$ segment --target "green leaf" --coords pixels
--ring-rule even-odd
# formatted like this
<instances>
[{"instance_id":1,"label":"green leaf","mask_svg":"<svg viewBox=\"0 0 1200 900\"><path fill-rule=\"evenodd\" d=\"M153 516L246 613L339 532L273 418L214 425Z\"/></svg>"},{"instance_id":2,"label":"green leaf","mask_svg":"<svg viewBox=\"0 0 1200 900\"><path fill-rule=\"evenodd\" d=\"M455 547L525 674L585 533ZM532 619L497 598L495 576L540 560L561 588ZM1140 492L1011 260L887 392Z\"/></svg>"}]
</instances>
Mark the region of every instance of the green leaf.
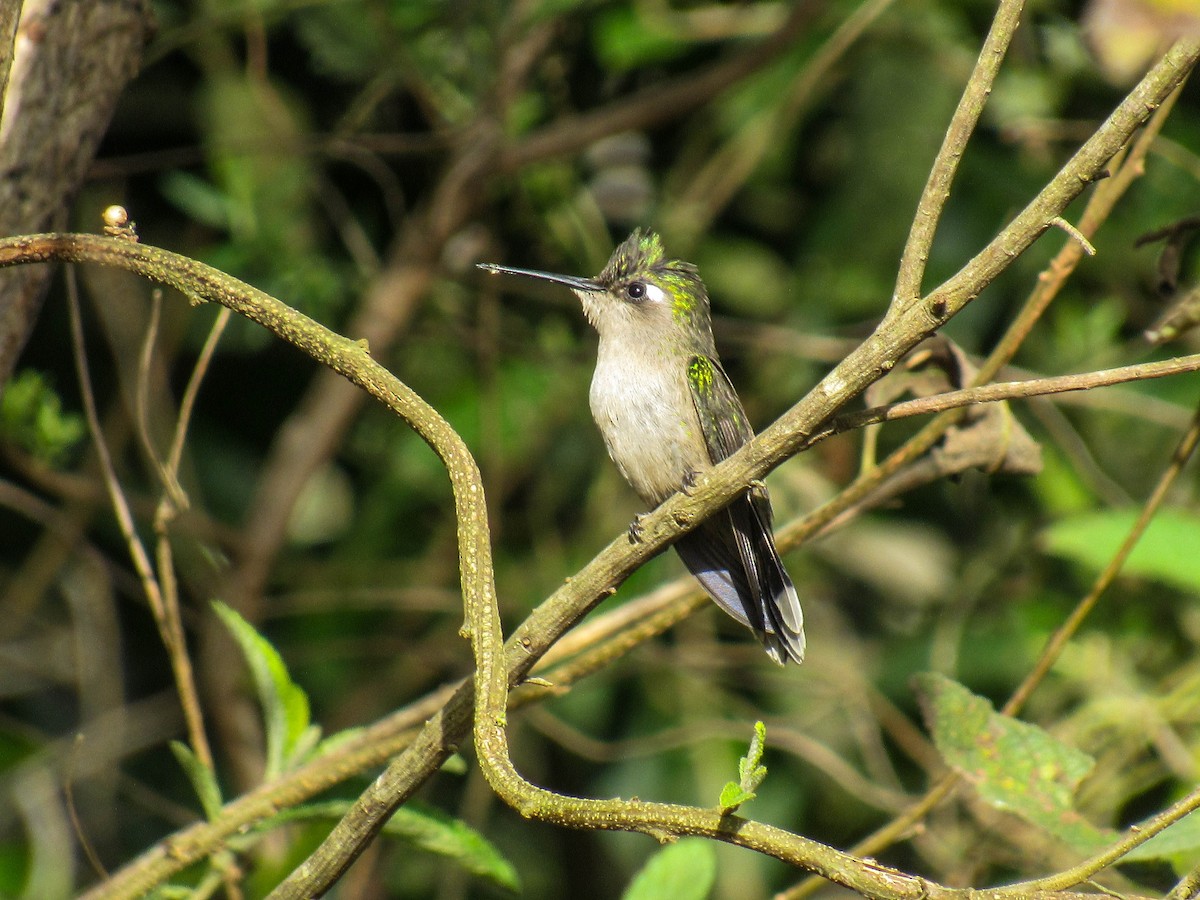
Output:
<instances>
[{"instance_id":1,"label":"green leaf","mask_svg":"<svg viewBox=\"0 0 1200 900\"><path fill-rule=\"evenodd\" d=\"M86 425L80 415L63 411L61 399L45 376L33 370L22 370L13 376L0 392L0 434L5 435L39 459L52 465L60 464L85 433Z\"/></svg>"},{"instance_id":2,"label":"green leaf","mask_svg":"<svg viewBox=\"0 0 1200 900\"><path fill-rule=\"evenodd\" d=\"M741 805L756 797L755 791L767 776L767 769L760 764L765 747L766 730L763 722L757 721L747 754L739 760L738 766L739 776L738 782L727 782L720 793L719 806L722 811L727 813L735 810Z\"/></svg>"},{"instance_id":3,"label":"green leaf","mask_svg":"<svg viewBox=\"0 0 1200 900\"><path fill-rule=\"evenodd\" d=\"M454 753L447 757L440 769L447 774L462 775L468 771L468 764L462 755L458 753Z\"/></svg>"},{"instance_id":4,"label":"green leaf","mask_svg":"<svg viewBox=\"0 0 1200 900\"><path fill-rule=\"evenodd\" d=\"M436 809L411 800L395 812L381 830L384 835L404 840L418 848L450 860L469 873L515 893L521 890L520 880L515 868L486 838L460 820L451 817ZM283 811L258 826L260 830L268 830L286 822L317 820L339 820L351 806L350 801L330 801L298 806Z\"/></svg>"},{"instance_id":5,"label":"green leaf","mask_svg":"<svg viewBox=\"0 0 1200 900\"><path fill-rule=\"evenodd\" d=\"M192 785L207 819L211 821L215 820L219 814L223 804L221 792L214 772L200 760L189 746L179 741L171 740L170 748Z\"/></svg>"},{"instance_id":6,"label":"green leaf","mask_svg":"<svg viewBox=\"0 0 1200 900\"><path fill-rule=\"evenodd\" d=\"M470 873L515 892L520 891L520 879L514 867L487 839L461 821L423 804L409 803L399 809L383 828L384 834L402 838L422 849L451 860Z\"/></svg>"},{"instance_id":7,"label":"green leaf","mask_svg":"<svg viewBox=\"0 0 1200 900\"><path fill-rule=\"evenodd\" d=\"M757 797L756 793L746 791L736 782L731 781L726 783L720 792L718 806L724 812L728 813L734 811L743 804Z\"/></svg>"},{"instance_id":8,"label":"green leaf","mask_svg":"<svg viewBox=\"0 0 1200 900\"><path fill-rule=\"evenodd\" d=\"M935 744L942 756L974 786L982 799L993 807L1016 814L1082 852L1089 853L1101 849L1115 839L1112 834L1089 823L1074 807L1073 796L1081 780L1090 772L1095 762L1090 756L1057 740L1043 729L997 713L989 702L956 682L935 673L923 673L914 679Z\"/></svg>"},{"instance_id":9,"label":"green leaf","mask_svg":"<svg viewBox=\"0 0 1200 900\"><path fill-rule=\"evenodd\" d=\"M1115 843L1121 836L1118 832L1092 825L1073 807L1073 794L1094 765L1093 758L1061 742L1038 727L996 713L990 703L957 683L937 674L927 673L915 677L935 743L945 759L975 786L981 798L997 809L1009 811L1053 835L1083 854L1095 853ZM1128 854L1123 861L1174 860L1185 867L1194 866L1200 846L1200 815L1189 814Z\"/></svg>"},{"instance_id":10,"label":"green leaf","mask_svg":"<svg viewBox=\"0 0 1200 900\"><path fill-rule=\"evenodd\" d=\"M1200 566L1196 565L1196 548L1200 548L1200 514L1179 509L1164 509L1159 511L1130 555L1123 569L1123 573L1157 580L1187 591L1200 591ZM1069 559L1094 572L1099 572L1109 561L1129 532L1140 511L1128 508L1083 514L1061 520L1044 532L1043 539L1047 552Z\"/></svg>"},{"instance_id":11,"label":"green leaf","mask_svg":"<svg viewBox=\"0 0 1200 900\"><path fill-rule=\"evenodd\" d=\"M219 601L214 601L214 607L238 643L249 666L264 715L267 747L266 779L271 781L303 759L316 745L320 735L319 728L310 724L309 702L306 693L293 682L278 651L232 608Z\"/></svg>"},{"instance_id":12,"label":"green leaf","mask_svg":"<svg viewBox=\"0 0 1200 900\"><path fill-rule=\"evenodd\" d=\"M634 878L622 896L622 900L704 900L710 893L716 874L715 852L710 841L699 838L685 838L657 850Z\"/></svg>"},{"instance_id":13,"label":"green leaf","mask_svg":"<svg viewBox=\"0 0 1200 900\"><path fill-rule=\"evenodd\" d=\"M642 65L662 62L677 56L688 48L688 44L680 40L660 24L649 20L632 7L615 7L598 18L594 32L595 51L607 68L623 71Z\"/></svg>"}]
</instances>

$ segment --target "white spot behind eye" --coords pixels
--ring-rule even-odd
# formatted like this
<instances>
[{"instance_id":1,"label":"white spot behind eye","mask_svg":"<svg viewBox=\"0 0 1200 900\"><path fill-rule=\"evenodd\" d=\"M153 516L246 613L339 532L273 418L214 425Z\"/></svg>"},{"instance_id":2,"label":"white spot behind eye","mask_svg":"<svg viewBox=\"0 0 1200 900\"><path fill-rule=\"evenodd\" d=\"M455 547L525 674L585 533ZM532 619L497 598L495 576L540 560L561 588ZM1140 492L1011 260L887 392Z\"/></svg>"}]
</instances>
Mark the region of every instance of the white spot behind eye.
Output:
<instances>
[{"instance_id":1,"label":"white spot behind eye","mask_svg":"<svg viewBox=\"0 0 1200 900\"><path fill-rule=\"evenodd\" d=\"M657 286L652 284L645 284L646 299L652 302L659 303L663 302L666 298L665 292Z\"/></svg>"}]
</instances>

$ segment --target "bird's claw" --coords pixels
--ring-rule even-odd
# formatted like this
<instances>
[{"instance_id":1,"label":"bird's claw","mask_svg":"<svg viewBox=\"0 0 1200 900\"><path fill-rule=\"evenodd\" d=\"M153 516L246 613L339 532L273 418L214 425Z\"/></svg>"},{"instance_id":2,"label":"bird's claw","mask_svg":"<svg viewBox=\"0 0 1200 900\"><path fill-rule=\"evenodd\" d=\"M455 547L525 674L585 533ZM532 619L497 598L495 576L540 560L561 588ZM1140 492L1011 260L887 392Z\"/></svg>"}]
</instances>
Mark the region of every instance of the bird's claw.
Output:
<instances>
[{"instance_id":1,"label":"bird's claw","mask_svg":"<svg viewBox=\"0 0 1200 900\"><path fill-rule=\"evenodd\" d=\"M681 492L690 497L699 479L700 475L699 471L695 470L688 470L682 479Z\"/></svg>"},{"instance_id":2,"label":"bird's claw","mask_svg":"<svg viewBox=\"0 0 1200 900\"><path fill-rule=\"evenodd\" d=\"M638 513L629 526L628 531L629 540L631 544L641 543L644 539L643 528L641 523L645 514Z\"/></svg>"}]
</instances>

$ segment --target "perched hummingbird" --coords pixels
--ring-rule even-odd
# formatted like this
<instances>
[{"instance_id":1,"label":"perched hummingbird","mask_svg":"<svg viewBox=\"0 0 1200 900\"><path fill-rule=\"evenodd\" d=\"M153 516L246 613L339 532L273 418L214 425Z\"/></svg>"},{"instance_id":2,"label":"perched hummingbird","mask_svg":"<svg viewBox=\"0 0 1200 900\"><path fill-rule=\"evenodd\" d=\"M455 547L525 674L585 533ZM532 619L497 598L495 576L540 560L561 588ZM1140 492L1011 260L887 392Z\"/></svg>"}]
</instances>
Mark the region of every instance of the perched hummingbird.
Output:
<instances>
[{"instance_id":1,"label":"perched hummingbird","mask_svg":"<svg viewBox=\"0 0 1200 900\"><path fill-rule=\"evenodd\" d=\"M600 335L597 363L590 389L590 407L612 460L643 501L655 506L690 483L698 474L728 457L753 436L741 404L718 359L712 335L708 293L694 265L667 257L658 234L638 229L615 250L601 273L592 279L480 263L486 271L535 277L566 285L579 297L586 317ZM772 536L772 513L766 488L758 484L678 540L675 547L686 565L722 609L750 628L777 663L802 662L805 650L803 617L796 591L780 559Z\"/></svg>"}]
</instances>

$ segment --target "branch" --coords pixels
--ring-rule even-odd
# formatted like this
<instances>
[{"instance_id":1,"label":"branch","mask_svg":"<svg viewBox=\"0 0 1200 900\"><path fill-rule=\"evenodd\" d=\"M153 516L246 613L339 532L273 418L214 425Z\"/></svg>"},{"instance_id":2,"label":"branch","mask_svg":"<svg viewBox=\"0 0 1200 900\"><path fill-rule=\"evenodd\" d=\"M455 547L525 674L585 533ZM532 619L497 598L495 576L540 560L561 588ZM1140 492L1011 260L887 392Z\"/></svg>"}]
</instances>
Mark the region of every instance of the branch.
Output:
<instances>
[{"instance_id":1,"label":"branch","mask_svg":"<svg viewBox=\"0 0 1200 900\"><path fill-rule=\"evenodd\" d=\"M516 171L533 162L578 151L604 137L624 131L642 129L679 116L709 101L716 95L779 58L820 12L820 4L809 0L795 5L790 15L775 33L734 57L714 64L708 68L640 91L600 109L581 115L564 117L524 138L504 154L501 167L508 172Z\"/></svg>"},{"instance_id":2,"label":"branch","mask_svg":"<svg viewBox=\"0 0 1200 900\"><path fill-rule=\"evenodd\" d=\"M57 228L66 220L65 209L80 187L111 118L122 89L139 69L142 47L154 22L148 0L98 0L86 3L35 3L4 0L0 24L0 71L7 83L0 86L4 114L0 121L0 235ZM0 385L6 383L39 312L49 273L30 270L5 277L0 285ZM20 27L13 31L16 15L21 16Z\"/></svg>"},{"instance_id":3,"label":"branch","mask_svg":"<svg viewBox=\"0 0 1200 900\"><path fill-rule=\"evenodd\" d=\"M1084 255L1083 245L1073 239L1066 243L1039 277L1033 290L1020 311L975 375L976 385L988 381L1008 363ZM1142 130L1115 174L1100 183L1090 197L1080 218L1078 230L1086 236L1092 235L1107 218L1118 200L1143 172L1145 157L1178 97L1187 75L1185 71L1173 91L1166 97ZM937 417L884 461L807 519L801 541L876 489L883 482L929 449L956 420L954 412ZM901 815L856 844L853 851L862 854L875 854L906 834L948 795L958 782L958 774L950 772L933 785L923 797ZM783 894L790 900L800 900L815 891L820 884L819 879L810 878ZM1014 716L1019 707L1005 705L1004 712Z\"/></svg>"},{"instance_id":4,"label":"branch","mask_svg":"<svg viewBox=\"0 0 1200 900\"><path fill-rule=\"evenodd\" d=\"M1179 358L1132 365L1078 374L1039 378L1020 381L993 383L867 409L837 416L821 434L829 436L872 424L967 407L971 405L1086 390L1128 382L1153 379L1200 370L1200 353Z\"/></svg>"},{"instance_id":5,"label":"branch","mask_svg":"<svg viewBox=\"0 0 1200 900\"><path fill-rule=\"evenodd\" d=\"M981 115L1004 57L1017 28L1025 0L1003 0L994 18L974 68L954 113L919 200L915 216L903 251L890 309L895 312L916 302L921 295L922 280L941 213L950 193L950 187L968 141Z\"/></svg>"},{"instance_id":6,"label":"branch","mask_svg":"<svg viewBox=\"0 0 1200 900\"><path fill-rule=\"evenodd\" d=\"M470 455L437 414L369 357L364 347L317 325L274 299L202 264L140 245L79 235L37 236L0 241L0 266L57 258L117 265L179 288L196 299L217 301L252 318L367 390L409 421L447 462L459 515L463 587L468 605L482 688L475 702L479 710L481 755L505 796L529 813L538 789L519 778L505 755L491 756L494 749L505 748L503 700L509 683L519 681L538 657L581 615L614 589L635 568L705 516L731 501L749 483L807 444L821 422L917 343L928 329L956 312L1044 230L1184 76L1200 52L1195 41L1178 44L1024 212L961 272L920 305L886 323L783 418L738 453L702 477L690 496L677 495L643 520L643 542L631 545L623 535L531 615L501 656L481 491ZM585 813L601 812L601 827L640 829L661 835L679 827L766 851L825 875L833 864L841 868L841 880L882 897L927 894L927 885L758 823L715 819L711 811L635 803L627 819L601 807L588 806ZM372 828L433 771L469 730L471 695L464 687L436 713L406 753L389 768L362 801L369 815L357 822L359 847L373 834ZM555 800L548 813L578 824Z\"/></svg>"}]
</instances>

